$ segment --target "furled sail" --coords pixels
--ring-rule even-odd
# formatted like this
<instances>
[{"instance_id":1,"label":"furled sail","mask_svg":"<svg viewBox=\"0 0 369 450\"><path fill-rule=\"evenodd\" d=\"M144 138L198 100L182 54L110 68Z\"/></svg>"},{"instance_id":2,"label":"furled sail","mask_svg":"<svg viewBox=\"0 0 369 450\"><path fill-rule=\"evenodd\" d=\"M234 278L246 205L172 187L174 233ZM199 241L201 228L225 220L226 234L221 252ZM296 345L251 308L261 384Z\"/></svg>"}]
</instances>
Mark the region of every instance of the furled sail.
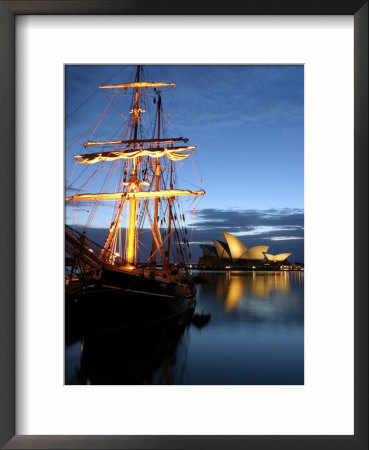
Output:
<instances>
[{"instance_id":1,"label":"furled sail","mask_svg":"<svg viewBox=\"0 0 369 450\"><path fill-rule=\"evenodd\" d=\"M111 145L115 145L126 144L130 145L135 144L153 143L172 144L176 141L181 141L187 143L189 139L182 137L178 137L176 138L164 138L160 139L156 138L148 139L125 140L105 141L88 141L83 144L84 147L90 146Z\"/></svg>"},{"instance_id":2,"label":"furled sail","mask_svg":"<svg viewBox=\"0 0 369 450\"><path fill-rule=\"evenodd\" d=\"M66 198L66 201L77 201L81 200L85 201L90 200L103 200L130 199L139 199L158 198L163 197L192 196L201 196L205 194L205 190L196 191L190 190L172 189L167 190L151 191L127 192L108 193L90 194L90 193L71 196Z\"/></svg>"},{"instance_id":3,"label":"furled sail","mask_svg":"<svg viewBox=\"0 0 369 450\"><path fill-rule=\"evenodd\" d=\"M125 83L113 85L102 85L98 87L101 89L105 89L124 88L141 88L158 87L175 86L175 83L153 82L139 81L137 82Z\"/></svg>"},{"instance_id":4,"label":"furled sail","mask_svg":"<svg viewBox=\"0 0 369 450\"><path fill-rule=\"evenodd\" d=\"M120 151L115 151L95 153L80 155L75 155L74 157L78 163L85 164L93 164L102 161L115 161L121 159L131 159L144 156L147 156L155 158L166 156L173 161L179 161L187 158L196 147L197 146L188 146L184 147L168 147L153 149L141 149L133 150L135 149Z\"/></svg>"}]
</instances>

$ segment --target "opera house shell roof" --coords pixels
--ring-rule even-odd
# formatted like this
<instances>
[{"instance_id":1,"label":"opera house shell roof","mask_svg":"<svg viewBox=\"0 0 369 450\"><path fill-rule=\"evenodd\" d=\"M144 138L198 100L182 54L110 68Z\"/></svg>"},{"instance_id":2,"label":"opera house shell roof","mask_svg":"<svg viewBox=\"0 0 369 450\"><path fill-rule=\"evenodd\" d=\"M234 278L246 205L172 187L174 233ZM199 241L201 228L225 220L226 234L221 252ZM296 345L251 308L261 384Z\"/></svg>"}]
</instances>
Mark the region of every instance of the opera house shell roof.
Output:
<instances>
[{"instance_id":1,"label":"opera house shell roof","mask_svg":"<svg viewBox=\"0 0 369 450\"><path fill-rule=\"evenodd\" d=\"M285 253L274 255L266 253L265 252L265 257L266 257L268 261L275 262L282 262L286 260L291 254L292 253Z\"/></svg>"},{"instance_id":2,"label":"opera house shell roof","mask_svg":"<svg viewBox=\"0 0 369 450\"><path fill-rule=\"evenodd\" d=\"M229 247L232 260L253 260L264 261L264 253L268 251L269 247L267 246L257 246L247 249L245 245L235 236L227 232L223 232L223 234Z\"/></svg>"},{"instance_id":3,"label":"opera house shell roof","mask_svg":"<svg viewBox=\"0 0 369 450\"><path fill-rule=\"evenodd\" d=\"M221 241L215 240L213 240L217 254L220 259L230 259L230 250L227 244Z\"/></svg>"},{"instance_id":4,"label":"opera house shell roof","mask_svg":"<svg viewBox=\"0 0 369 450\"><path fill-rule=\"evenodd\" d=\"M232 234L227 232L223 232L226 243L218 240L213 240L214 246L203 244L199 244L203 251L204 256L208 257L211 256L217 256L222 259L237 261L263 261L266 256L268 261L275 262L284 262L292 253L285 253L274 255L267 253L269 246L257 246L247 249L245 245L235 236Z\"/></svg>"}]
</instances>

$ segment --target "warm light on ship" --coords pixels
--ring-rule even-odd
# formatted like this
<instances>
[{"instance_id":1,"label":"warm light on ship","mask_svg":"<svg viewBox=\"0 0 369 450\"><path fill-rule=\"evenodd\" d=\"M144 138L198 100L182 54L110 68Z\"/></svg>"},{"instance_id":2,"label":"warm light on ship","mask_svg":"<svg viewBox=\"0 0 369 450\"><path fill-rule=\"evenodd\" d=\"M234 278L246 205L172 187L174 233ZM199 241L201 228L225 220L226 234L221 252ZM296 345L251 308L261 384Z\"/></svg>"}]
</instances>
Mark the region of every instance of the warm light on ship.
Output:
<instances>
[{"instance_id":1,"label":"warm light on ship","mask_svg":"<svg viewBox=\"0 0 369 450\"><path fill-rule=\"evenodd\" d=\"M140 81L138 82L125 83L113 85L100 85L99 88L101 89L128 88L139 88L158 87L175 86L175 83L153 82Z\"/></svg>"},{"instance_id":2,"label":"warm light on ship","mask_svg":"<svg viewBox=\"0 0 369 450\"><path fill-rule=\"evenodd\" d=\"M66 201L89 200L112 200L116 199L125 198L129 199L146 198L174 197L179 196L201 196L205 194L204 190L197 191L187 190L174 189L170 190L148 191L117 193L110 193L88 194L81 194L69 197L66 198Z\"/></svg>"},{"instance_id":3,"label":"warm light on ship","mask_svg":"<svg viewBox=\"0 0 369 450\"><path fill-rule=\"evenodd\" d=\"M90 153L82 155L75 155L74 158L78 164L94 164L101 161L105 161L109 162L124 159L135 159L140 157L147 156L154 158L165 156L174 161L180 161L186 159L196 148L196 146L188 146L184 147L161 147L156 149L146 148L112 151L106 152ZM187 152L189 153L182 153Z\"/></svg>"}]
</instances>

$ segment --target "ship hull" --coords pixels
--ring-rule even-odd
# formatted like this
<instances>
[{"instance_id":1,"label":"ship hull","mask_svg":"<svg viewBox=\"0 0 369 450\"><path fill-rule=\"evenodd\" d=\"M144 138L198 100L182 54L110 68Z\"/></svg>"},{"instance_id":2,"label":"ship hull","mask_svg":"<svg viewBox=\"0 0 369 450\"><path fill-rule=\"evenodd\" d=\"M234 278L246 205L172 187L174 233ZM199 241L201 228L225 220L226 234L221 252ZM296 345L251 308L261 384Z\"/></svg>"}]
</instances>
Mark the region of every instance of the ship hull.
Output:
<instances>
[{"instance_id":1,"label":"ship hull","mask_svg":"<svg viewBox=\"0 0 369 450\"><path fill-rule=\"evenodd\" d=\"M66 293L66 324L69 329L74 329L82 327L84 332L88 329L99 330L138 326L169 320L190 310L194 310L196 303L194 299L195 289L191 285L167 281L124 273L114 270L104 269L99 280L92 280L88 285L75 287Z\"/></svg>"}]
</instances>

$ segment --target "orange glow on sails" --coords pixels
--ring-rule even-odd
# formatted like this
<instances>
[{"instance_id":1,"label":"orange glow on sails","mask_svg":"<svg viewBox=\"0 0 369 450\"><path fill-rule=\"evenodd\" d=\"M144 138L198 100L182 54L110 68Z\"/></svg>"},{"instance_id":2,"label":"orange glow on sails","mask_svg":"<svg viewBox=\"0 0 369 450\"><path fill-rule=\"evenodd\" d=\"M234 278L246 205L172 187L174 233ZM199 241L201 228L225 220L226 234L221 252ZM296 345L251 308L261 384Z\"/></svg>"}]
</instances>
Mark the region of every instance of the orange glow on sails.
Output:
<instances>
[{"instance_id":1,"label":"orange glow on sails","mask_svg":"<svg viewBox=\"0 0 369 450\"><path fill-rule=\"evenodd\" d=\"M153 143L172 144L176 141L181 141L187 143L189 139L182 137L175 138L170 138L154 139L156 138L148 139L127 140L105 141L88 141L83 144L84 147L89 146L109 145L126 144L130 145L133 144L140 145L146 143Z\"/></svg>"},{"instance_id":2,"label":"orange glow on sails","mask_svg":"<svg viewBox=\"0 0 369 450\"><path fill-rule=\"evenodd\" d=\"M175 83L154 82L151 82L142 81L138 82L126 83L114 85L103 85L99 86L100 89L104 89L123 88L139 88L158 87L175 86Z\"/></svg>"},{"instance_id":3,"label":"orange glow on sails","mask_svg":"<svg viewBox=\"0 0 369 450\"><path fill-rule=\"evenodd\" d=\"M103 152L80 155L75 155L74 158L79 164L93 164L102 161L113 161L121 159L131 159L144 156L147 156L155 158L166 156L173 161L179 161L188 157L196 148L196 146L188 146L184 147L178 147L154 149L146 149L118 151ZM181 153L189 150L190 153Z\"/></svg>"},{"instance_id":4,"label":"orange glow on sails","mask_svg":"<svg viewBox=\"0 0 369 450\"><path fill-rule=\"evenodd\" d=\"M189 190L171 189L169 190L150 191L132 192L111 193L89 194L81 194L73 196L67 197L66 201L94 200L104 200L129 199L139 199L158 198L163 197L192 196L201 196L205 194L204 190L197 191Z\"/></svg>"}]
</instances>

